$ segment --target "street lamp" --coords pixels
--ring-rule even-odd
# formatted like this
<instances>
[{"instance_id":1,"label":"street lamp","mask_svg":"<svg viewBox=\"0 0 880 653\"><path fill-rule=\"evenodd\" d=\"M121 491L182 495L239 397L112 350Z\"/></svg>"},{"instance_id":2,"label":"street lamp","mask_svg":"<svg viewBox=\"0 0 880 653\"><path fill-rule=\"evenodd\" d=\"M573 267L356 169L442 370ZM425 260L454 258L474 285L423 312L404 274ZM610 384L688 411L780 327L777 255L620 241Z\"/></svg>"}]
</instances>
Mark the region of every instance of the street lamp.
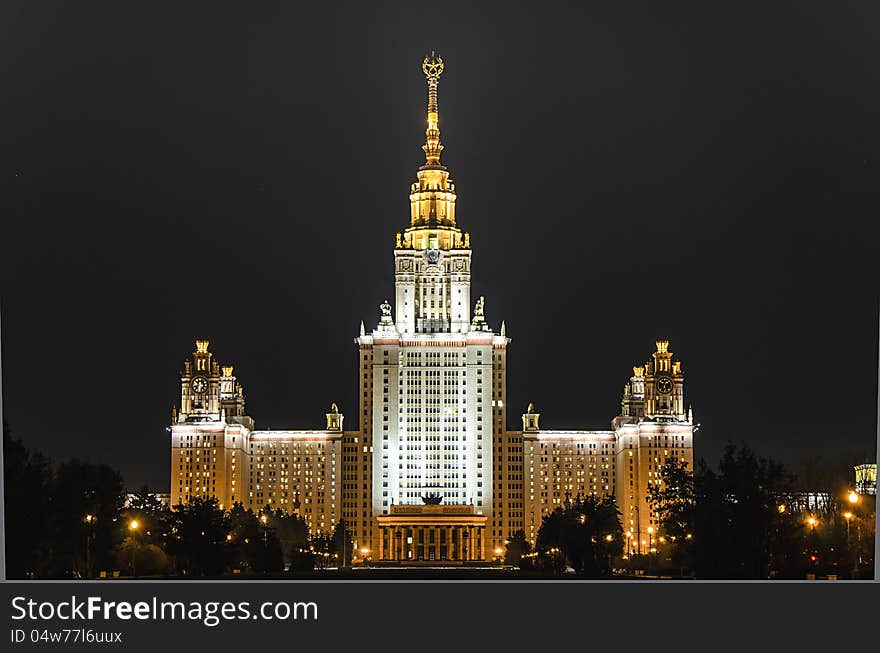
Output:
<instances>
[{"instance_id":1,"label":"street lamp","mask_svg":"<svg viewBox=\"0 0 880 653\"><path fill-rule=\"evenodd\" d=\"M850 491L848 495L848 497L849 503L853 504L853 505L859 502L859 495L854 491Z\"/></svg>"},{"instance_id":2,"label":"street lamp","mask_svg":"<svg viewBox=\"0 0 880 653\"><path fill-rule=\"evenodd\" d=\"M85 514L84 521L89 529L86 535L86 578L91 577L91 543L95 535L94 528L97 518L95 515Z\"/></svg>"},{"instance_id":3,"label":"street lamp","mask_svg":"<svg viewBox=\"0 0 880 653\"><path fill-rule=\"evenodd\" d=\"M648 551L649 553L653 552L653 536L654 530L653 526L649 526L647 530L649 537L649 542Z\"/></svg>"},{"instance_id":4,"label":"street lamp","mask_svg":"<svg viewBox=\"0 0 880 653\"><path fill-rule=\"evenodd\" d=\"M807 520L807 524L812 528L810 529L814 529L818 522L815 517L811 516L809 516Z\"/></svg>"},{"instance_id":5,"label":"street lamp","mask_svg":"<svg viewBox=\"0 0 880 653\"><path fill-rule=\"evenodd\" d=\"M138 520L132 519L129 523L128 527L130 532L132 533L132 555L131 559L132 577L136 577L136 559L135 559L137 547L135 536L140 526Z\"/></svg>"}]
</instances>

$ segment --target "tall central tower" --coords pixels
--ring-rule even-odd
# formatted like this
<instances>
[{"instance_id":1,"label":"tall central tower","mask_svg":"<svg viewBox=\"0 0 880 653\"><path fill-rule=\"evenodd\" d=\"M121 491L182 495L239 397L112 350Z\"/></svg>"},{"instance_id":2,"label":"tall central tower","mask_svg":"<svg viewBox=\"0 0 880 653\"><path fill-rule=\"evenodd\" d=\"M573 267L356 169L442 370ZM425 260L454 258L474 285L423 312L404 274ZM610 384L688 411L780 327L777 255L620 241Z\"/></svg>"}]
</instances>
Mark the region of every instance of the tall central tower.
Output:
<instances>
[{"instance_id":1,"label":"tall central tower","mask_svg":"<svg viewBox=\"0 0 880 653\"><path fill-rule=\"evenodd\" d=\"M506 351L509 340L503 332L496 334L485 321L483 297L479 298L471 314L470 297L471 248L469 235L456 226L456 192L448 170L441 162L438 87L445 63L433 53L422 64L428 91L425 163L418 169L416 182L411 186L409 226L396 234L394 253L395 277L395 306L386 301L381 305L379 325L369 334L364 329L357 341L360 350L362 430L365 454L369 446L372 470L371 497L373 517L388 515L394 506L433 504L472 506L475 515L491 516L493 503L492 457L494 433L503 431Z\"/></svg>"}]
</instances>

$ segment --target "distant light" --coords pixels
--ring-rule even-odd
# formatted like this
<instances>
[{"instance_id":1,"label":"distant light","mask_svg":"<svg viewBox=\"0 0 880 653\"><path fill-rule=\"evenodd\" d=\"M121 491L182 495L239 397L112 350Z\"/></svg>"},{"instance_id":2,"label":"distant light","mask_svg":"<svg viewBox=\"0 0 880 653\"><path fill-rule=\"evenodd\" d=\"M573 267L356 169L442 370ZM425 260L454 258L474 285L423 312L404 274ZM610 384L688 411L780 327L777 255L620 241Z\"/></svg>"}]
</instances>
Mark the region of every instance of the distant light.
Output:
<instances>
[{"instance_id":1,"label":"distant light","mask_svg":"<svg viewBox=\"0 0 880 653\"><path fill-rule=\"evenodd\" d=\"M139 522L136 520L132 520L129 524L129 529L133 531L137 530L139 527Z\"/></svg>"},{"instance_id":2,"label":"distant light","mask_svg":"<svg viewBox=\"0 0 880 653\"><path fill-rule=\"evenodd\" d=\"M849 502L853 504L857 503L859 501L859 497L857 493L854 491L850 491L848 498Z\"/></svg>"}]
</instances>

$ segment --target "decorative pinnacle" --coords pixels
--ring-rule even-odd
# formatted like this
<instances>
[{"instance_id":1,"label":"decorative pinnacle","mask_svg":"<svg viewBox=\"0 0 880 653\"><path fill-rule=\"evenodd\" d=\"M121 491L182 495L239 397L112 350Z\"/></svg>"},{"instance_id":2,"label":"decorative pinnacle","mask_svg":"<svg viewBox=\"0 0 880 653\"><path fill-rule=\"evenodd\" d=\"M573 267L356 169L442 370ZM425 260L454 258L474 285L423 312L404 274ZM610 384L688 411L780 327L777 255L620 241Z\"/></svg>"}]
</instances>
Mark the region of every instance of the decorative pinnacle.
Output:
<instances>
[{"instance_id":1,"label":"decorative pinnacle","mask_svg":"<svg viewBox=\"0 0 880 653\"><path fill-rule=\"evenodd\" d=\"M429 79L433 78L437 79L441 76L444 69L444 65L443 60L432 50L430 57L425 57L422 67L425 76Z\"/></svg>"},{"instance_id":2,"label":"decorative pinnacle","mask_svg":"<svg viewBox=\"0 0 880 653\"><path fill-rule=\"evenodd\" d=\"M439 160L443 147L440 143L439 116L437 93L439 79L444 69L443 61L433 50L430 57L425 57L422 66L423 73L425 74L428 86L428 101L426 143L422 146L426 156L426 166L440 166Z\"/></svg>"}]
</instances>

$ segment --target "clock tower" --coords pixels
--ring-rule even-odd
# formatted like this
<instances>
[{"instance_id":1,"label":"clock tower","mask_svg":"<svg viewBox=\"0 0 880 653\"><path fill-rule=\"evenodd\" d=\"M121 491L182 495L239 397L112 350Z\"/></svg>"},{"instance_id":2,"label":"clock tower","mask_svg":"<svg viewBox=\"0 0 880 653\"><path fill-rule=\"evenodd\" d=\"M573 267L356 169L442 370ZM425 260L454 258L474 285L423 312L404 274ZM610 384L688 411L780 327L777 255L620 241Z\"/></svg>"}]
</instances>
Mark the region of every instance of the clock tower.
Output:
<instances>
[{"instance_id":1,"label":"clock tower","mask_svg":"<svg viewBox=\"0 0 880 653\"><path fill-rule=\"evenodd\" d=\"M683 378L680 361L673 361L673 354L668 351L668 340L657 340L656 345L656 350L652 356L652 360L646 363L644 381L645 411L648 416L658 420L672 421L685 419L685 414L683 394Z\"/></svg>"}]
</instances>

